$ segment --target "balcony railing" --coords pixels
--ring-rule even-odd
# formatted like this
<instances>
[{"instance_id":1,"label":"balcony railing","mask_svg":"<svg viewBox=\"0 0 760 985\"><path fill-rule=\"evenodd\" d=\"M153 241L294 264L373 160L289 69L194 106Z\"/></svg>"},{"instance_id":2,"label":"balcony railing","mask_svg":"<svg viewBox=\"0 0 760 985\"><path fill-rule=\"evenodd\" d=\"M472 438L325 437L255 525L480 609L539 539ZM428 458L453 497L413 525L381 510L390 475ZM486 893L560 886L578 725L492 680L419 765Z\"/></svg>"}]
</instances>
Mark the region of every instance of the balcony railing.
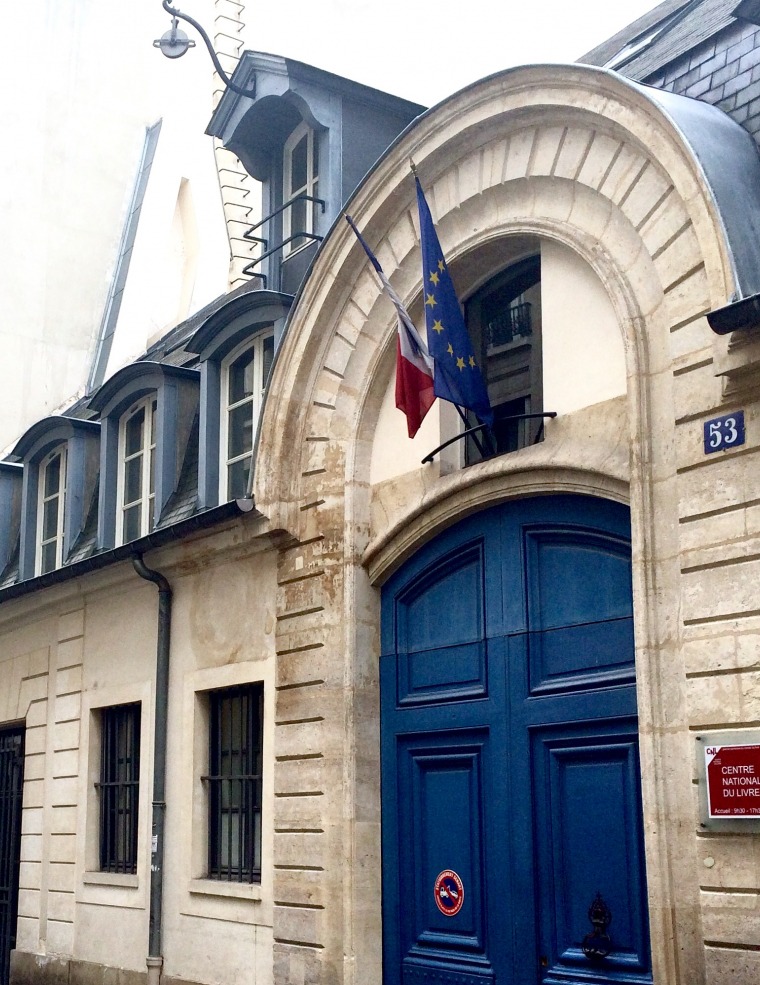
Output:
<instances>
[{"instance_id":1,"label":"balcony railing","mask_svg":"<svg viewBox=\"0 0 760 985\"><path fill-rule=\"evenodd\" d=\"M302 193L294 197L273 211L259 222L245 230L243 237L250 242L255 242L261 244L263 252L244 267L242 273L246 276L254 276L262 279L265 289L267 285L267 275L258 272L253 269L266 259L280 251L291 242L302 240L320 242L324 237L304 230L296 232L269 249L269 239L255 235L255 233L280 214L291 208L295 203L304 201L313 203L321 207L321 214L325 213L325 201L321 199Z\"/></svg>"},{"instance_id":2,"label":"balcony railing","mask_svg":"<svg viewBox=\"0 0 760 985\"><path fill-rule=\"evenodd\" d=\"M532 333L531 306L530 302L510 305L504 312L487 323L486 330L486 344L489 349L509 344L517 339L530 337Z\"/></svg>"}]
</instances>

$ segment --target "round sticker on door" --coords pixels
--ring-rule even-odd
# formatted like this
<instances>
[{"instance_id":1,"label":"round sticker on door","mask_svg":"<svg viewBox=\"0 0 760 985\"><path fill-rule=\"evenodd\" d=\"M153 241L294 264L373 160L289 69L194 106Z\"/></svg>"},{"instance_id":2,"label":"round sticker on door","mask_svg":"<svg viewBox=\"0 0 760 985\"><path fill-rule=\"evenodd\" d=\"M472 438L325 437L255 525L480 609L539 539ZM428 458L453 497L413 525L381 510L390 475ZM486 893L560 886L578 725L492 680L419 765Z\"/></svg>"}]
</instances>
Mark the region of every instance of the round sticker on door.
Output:
<instances>
[{"instance_id":1,"label":"round sticker on door","mask_svg":"<svg viewBox=\"0 0 760 985\"><path fill-rule=\"evenodd\" d=\"M464 900L464 890L462 880L454 870L444 870L436 877L434 888L434 896L437 907L445 916L454 917L461 910Z\"/></svg>"}]
</instances>

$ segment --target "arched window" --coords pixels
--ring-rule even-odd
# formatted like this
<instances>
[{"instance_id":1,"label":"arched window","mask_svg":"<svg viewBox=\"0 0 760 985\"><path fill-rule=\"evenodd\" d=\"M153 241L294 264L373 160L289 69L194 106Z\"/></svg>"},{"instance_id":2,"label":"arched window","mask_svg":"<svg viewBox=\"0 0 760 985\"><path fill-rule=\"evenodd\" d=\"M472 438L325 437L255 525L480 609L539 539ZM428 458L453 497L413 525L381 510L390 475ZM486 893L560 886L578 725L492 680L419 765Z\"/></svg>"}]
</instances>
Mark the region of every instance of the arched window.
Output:
<instances>
[{"instance_id":1,"label":"arched window","mask_svg":"<svg viewBox=\"0 0 760 985\"><path fill-rule=\"evenodd\" d=\"M156 397L152 395L138 401L123 416L120 423L120 469L118 499L120 520L117 525L117 536L120 543L127 543L151 531L154 527L155 501Z\"/></svg>"},{"instance_id":2,"label":"arched window","mask_svg":"<svg viewBox=\"0 0 760 985\"><path fill-rule=\"evenodd\" d=\"M497 454L514 451L539 441L543 434L542 419L524 417L529 414L539 414L543 411L541 336L541 261L538 253L517 261L478 290L465 304L465 315L473 344L481 351L481 365L485 367L489 397L495 414L494 435ZM478 460L482 455L471 438L467 440L466 459L468 464Z\"/></svg>"},{"instance_id":3,"label":"arched window","mask_svg":"<svg viewBox=\"0 0 760 985\"><path fill-rule=\"evenodd\" d=\"M222 364L222 392L223 396L220 474L220 502L245 496L247 489L251 465L254 437L260 411L262 398L274 355L274 333L263 332L234 349Z\"/></svg>"},{"instance_id":4,"label":"arched window","mask_svg":"<svg viewBox=\"0 0 760 985\"><path fill-rule=\"evenodd\" d=\"M317 198L319 187L319 158L318 135L304 121L293 132L285 143L283 165L283 202L288 202L300 195L304 195ZM307 244L310 240L297 234L315 232L316 203L301 198L285 210L283 234L284 250L286 256ZM291 235L296 238L289 242Z\"/></svg>"},{"instance_id":5,"label":"arched window","mask_svg":"<svg viewBox=\"0 0 760 985\"><path fill-rule=\"evenodd\" d=\"M38 538L36 568L36 574L43 574L61 566L63 559L65 505L66 489L66 443L57 446L42 459L39 466L38 495Z\"/></svg>"}]
</instances>

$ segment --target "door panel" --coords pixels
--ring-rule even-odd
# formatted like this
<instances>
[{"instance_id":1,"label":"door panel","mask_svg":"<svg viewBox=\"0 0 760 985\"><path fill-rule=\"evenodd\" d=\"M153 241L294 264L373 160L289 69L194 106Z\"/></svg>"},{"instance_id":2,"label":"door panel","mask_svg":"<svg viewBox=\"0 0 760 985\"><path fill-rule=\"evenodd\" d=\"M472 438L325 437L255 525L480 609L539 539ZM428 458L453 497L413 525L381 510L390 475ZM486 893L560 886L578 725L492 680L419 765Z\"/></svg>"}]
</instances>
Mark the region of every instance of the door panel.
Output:
<instances>
[{"instance_id":1,"label":"door panel","mask_svg":"<svg viewBox=\"0 0 760 985\"><path fill-rule=\"evenodd\" d=\"M538 729L532 734L534 789L536 813L536 864L540 874L537 912L540 916L540 949L547 962L543 983L616 981L615 974L630 982L650 982L645 914L636 902L643 897L643 861L639 841L639 771L637 737L634 722L626 735L623 722L601 723ZM595 930L587 915L598 894L608 908L610 919L603 944L611 951L603 963L590 961L583 953L584 938Z\"/></svg>"},{"instance_id":2,"label":"door panel","mask_svg":"<svg viewBox=\"0 0 760 985\"><path fill-rule=\"evenodd\" d=\"M400 805L401 827L411 836L399 846L399 894L407 915L402 931L403 981L417 981L420 972L435 965L448 973L470 973L481 982L492 981L492 970L486 954L485 940L484 861L483 773L488 770L489 740L484 729L455 734L442 732L411 737L399 743L399 777L403 797ZM442 891L460 907L454 920L436 904L436 882L438 875L449 868L460 876L462 887L441 886ZM463 899L457 898L464 888Z\"/></svg>"},{"instance_id":3,"label":"door panel","mask_svg":"<svg viewBox=\"0 0 760 985\"><path fill-rule=\"evenodd\" d=\"M621 506L579 497L559 496L516 502L478 514L452 527L411 559L384 587L381 670L384 966L386 985L444 985L572 985L650 982L638 764L628 515ZM593 930L587 913L598 892L611 912L609 957L592 961L583 953L583 938ZM450 901L463 893L461 909Z\"/></svg>"}]
</instances>

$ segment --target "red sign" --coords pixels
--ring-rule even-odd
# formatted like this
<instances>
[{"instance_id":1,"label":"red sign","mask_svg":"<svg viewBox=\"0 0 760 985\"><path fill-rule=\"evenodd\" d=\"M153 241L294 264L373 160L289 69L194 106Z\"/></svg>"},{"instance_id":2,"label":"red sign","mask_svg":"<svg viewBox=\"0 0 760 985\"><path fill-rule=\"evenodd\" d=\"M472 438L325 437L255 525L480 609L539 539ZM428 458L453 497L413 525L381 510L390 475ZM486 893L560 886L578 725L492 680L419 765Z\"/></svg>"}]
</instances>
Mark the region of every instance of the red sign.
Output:
<instances>
[{"instance_id":1,"label":"red sign","mask_svg":"<svg viewBox=\"0 0 760 985\"><path fill-rule=\"evenodd\" d=\"M434 896L437 907L445 916L453 917L461 910L464 900L464 887L461 879L455 871L446 869L442 871L436 878L434 886Z\"/></svg>"},{"instance_id":2,"label":"red sign","mask_svg":"<svg viewBox=\"0 0 760 985\"><path fill-rule=\"evenodd\" d=\"M752 745L720 746L707 746L705 751L708 803L708 815L709 819L744 818L760 818L760 744Z\"/></svg>"}]
</instances>

